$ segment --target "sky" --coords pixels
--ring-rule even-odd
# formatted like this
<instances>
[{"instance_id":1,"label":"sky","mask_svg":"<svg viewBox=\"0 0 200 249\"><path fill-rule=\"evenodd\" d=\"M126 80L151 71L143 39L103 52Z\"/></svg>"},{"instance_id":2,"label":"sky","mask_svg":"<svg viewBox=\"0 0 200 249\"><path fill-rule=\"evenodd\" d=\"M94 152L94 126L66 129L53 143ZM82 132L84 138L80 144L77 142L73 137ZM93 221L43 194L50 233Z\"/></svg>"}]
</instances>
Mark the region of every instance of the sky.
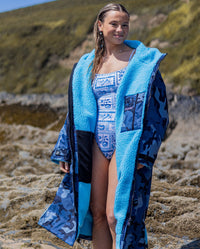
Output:
<instances>
[{"instance_id":1,"label":"sky","mask_svg":"<svg viewBox=\"0 0 200 249\"><path fill-rule=\"evenodd\" d=\"M30 6L43 3L47 2L56 1L54 0L0 0L0 12L3 12L12 10L16 9Z\"/></svg>"}]
</instances>

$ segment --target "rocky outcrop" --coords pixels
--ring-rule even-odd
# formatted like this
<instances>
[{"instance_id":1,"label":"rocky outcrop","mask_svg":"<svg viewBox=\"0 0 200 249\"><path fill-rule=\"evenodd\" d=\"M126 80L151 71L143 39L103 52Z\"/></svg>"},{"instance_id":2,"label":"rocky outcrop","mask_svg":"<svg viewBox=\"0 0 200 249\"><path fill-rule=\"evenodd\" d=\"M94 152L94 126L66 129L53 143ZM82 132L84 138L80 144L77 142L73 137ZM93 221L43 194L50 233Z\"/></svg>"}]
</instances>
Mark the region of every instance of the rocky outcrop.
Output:
<instances>
[{"instance_id":1,"label":"rocky outcrop","mask_svg":"<svg viewBox=\"0 0 200 249\"><path fill-rule=\"evenodd\" d=\"M1 92L0 97L0 168L1 172L0 181L0 214L1 218L0 229L0 248L7 249L33 248L37 249L70 248L53 235L37 225L38 219L53 199L56 191L63 176L58 167L50 161L50 154L56 142L59 130L67 111L66 104L67 96L35 95L9 95ZM183 249L200 248L200 195L199 191L200 183L200 96L192 97L181 96L168 92L168 96L170 116L170 123L166 138L161 147L154 168L151 196L146 222L149 236L149 249L167 249ZM14 117L10 123L5 117L6 110L10 110L9 115L15 115L16 120L23 120L19 117L24 114L25 106L32 116L32 120L37 119L37 112L41 111L37 123L30 124L17 122ZM87 248L91 246L83 241L81 246L76 243L75 248ZM43 127L39 121L43 115L48 122ZM61 119L56 129L55 123L57 117ZM52 111L55 115L55 119L50 119ZM23 111L16 111L16 106Z\"/></svg>"}]
</instances>

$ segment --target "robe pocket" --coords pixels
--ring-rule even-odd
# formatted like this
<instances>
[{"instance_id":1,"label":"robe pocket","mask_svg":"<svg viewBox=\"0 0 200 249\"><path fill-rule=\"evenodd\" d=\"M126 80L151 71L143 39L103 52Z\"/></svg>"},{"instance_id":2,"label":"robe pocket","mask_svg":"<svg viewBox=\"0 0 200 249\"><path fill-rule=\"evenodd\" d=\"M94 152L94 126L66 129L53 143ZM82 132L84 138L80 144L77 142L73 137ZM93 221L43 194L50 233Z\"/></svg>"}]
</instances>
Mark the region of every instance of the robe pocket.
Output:
<instances>
[{"instance_id":1,"label":"robe pocket","mask_svg":"<svg viewBox=\"0 0 200 249\"><path fill-rule=\"evenodd\" d=\"M121 129L121 132L129 131L139 129L141 128L142 120L143 107L144 103L145 92L141 92L136 94L130 95L124 97L124 110L123 121Z\"/></svg>"}]
</instances>

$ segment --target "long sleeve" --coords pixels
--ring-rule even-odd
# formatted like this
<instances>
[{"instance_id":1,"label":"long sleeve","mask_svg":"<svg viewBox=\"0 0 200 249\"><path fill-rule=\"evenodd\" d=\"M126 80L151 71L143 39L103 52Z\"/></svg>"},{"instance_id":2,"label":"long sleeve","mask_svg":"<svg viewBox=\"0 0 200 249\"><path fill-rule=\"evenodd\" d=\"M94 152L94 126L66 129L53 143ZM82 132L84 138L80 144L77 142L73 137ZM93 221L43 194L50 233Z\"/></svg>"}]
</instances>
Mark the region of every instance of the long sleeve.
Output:
<instances>
[{"instance_id":1,"label":"long sleeve","mask_svg":"<svg viewBox=\"0 0 200 249\"><path fill-rule=\"evenodd\" d=\"M61 130L60 131L57 142L55 146L53 152L52 150L51 159L52 161L58 164L60 160L61 161L66 162L70 162L71 155L70 148L69 138L67 130L69 127L69 121L68 114L65 121L65 122Z\"/></svg>"},{"instance_id":2,"label":"long sleeve","mask_svg":"<svg viewBox=\"0 0 200 249\"><path fill-rule=\"evenodd\" d=\"M168 115L168 109L165 85L161 76L160 72L158 71L152 84L152 86L149 92L149 100L147 104L143 132L140 141L138 152L138 158L137 162L142 164L148 167L152 167L157 157L158 151L163 140L165 135L169 120Z\"/></svg>"}]
</instances>

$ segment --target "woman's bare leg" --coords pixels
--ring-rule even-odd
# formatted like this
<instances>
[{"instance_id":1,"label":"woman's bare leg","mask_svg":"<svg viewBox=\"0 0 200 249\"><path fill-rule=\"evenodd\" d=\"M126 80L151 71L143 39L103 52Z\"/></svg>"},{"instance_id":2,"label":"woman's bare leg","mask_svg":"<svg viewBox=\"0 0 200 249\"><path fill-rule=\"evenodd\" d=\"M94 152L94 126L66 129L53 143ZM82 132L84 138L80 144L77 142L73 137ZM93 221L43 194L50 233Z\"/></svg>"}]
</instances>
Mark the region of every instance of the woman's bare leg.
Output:
<instances>
[{"instance_id":1,"label":"woman's bare leg","mask_svg":"<svg viewBox=\"0 0 200 249\"><path fill-rule=\"evenodd\" d=\"M92 212L93 218L93 249L112 249L112 239L109 228L106 215L106 205L108 185L108 175L109 161L103 155L95 141L94 140L93 151L93 164L92 169L91 192L91 198L90 207Z\"/></svg>"},{"instance_id":2,"label":"woman's bare leg","mask_svg":"<svg viewBox=\"0 0 200 249\"><path fill-rule=\"evenodd\" d=\"M115 230L116 224L116 220L114 216L114 210L115 194L118 181L117 176L116 158L116 154L115 151L109 165L108 185L107 202L106 210L107 218L110 230L112 237L113 243L113 247L111 248L115 249L116 247L116 235Z\"/></svg>"}]
</instances>

